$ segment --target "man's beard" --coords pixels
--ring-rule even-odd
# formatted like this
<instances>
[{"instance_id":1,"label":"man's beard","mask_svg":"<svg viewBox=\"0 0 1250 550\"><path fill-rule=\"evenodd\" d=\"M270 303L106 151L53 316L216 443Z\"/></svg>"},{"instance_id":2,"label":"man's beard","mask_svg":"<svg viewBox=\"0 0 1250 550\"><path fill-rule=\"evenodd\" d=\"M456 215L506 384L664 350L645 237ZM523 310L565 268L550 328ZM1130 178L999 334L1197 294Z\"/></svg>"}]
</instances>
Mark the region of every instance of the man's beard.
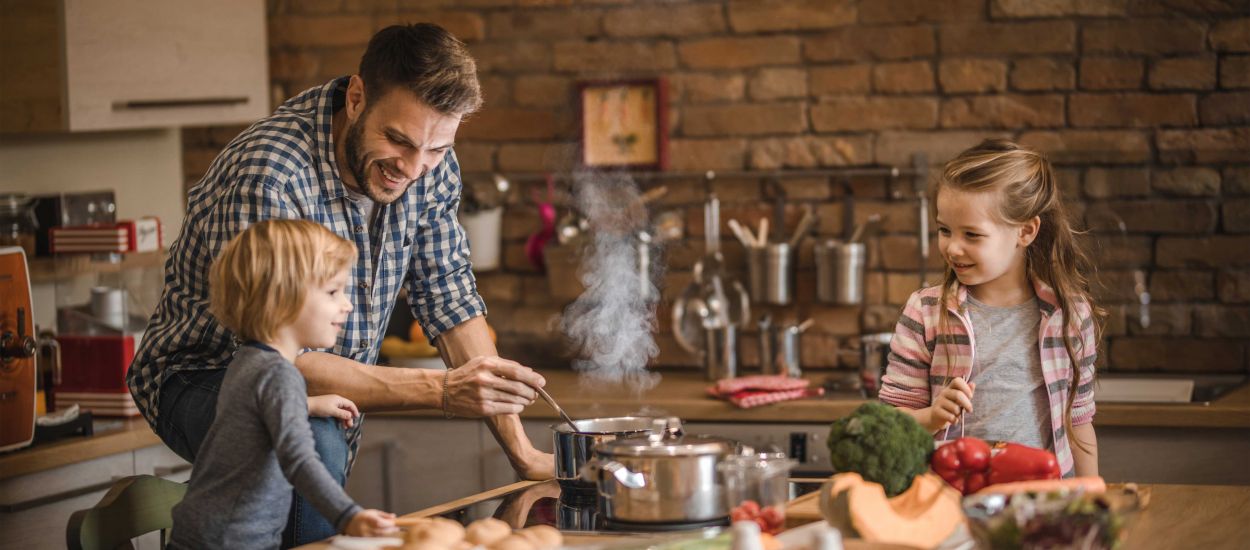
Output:
<instances>
[{"instance_id":1,"label":"man's beard","mask_svg":"<svg viewBox=\"0 0 1250 550\"><path fill-rule=\"evenodd\" d=\"M367 108L359 119L349 127L345 137L344 143L348 170L355 180L360 191L377 204L388 204L393 202L403 195L412 184L412 181L403 190L397 190L395 196L388 196L384 194L384 190L378 189L371 185L368 178L366 160L361 148L361 144L365 123L369 114Z\"/></svg>"}]
</instances>

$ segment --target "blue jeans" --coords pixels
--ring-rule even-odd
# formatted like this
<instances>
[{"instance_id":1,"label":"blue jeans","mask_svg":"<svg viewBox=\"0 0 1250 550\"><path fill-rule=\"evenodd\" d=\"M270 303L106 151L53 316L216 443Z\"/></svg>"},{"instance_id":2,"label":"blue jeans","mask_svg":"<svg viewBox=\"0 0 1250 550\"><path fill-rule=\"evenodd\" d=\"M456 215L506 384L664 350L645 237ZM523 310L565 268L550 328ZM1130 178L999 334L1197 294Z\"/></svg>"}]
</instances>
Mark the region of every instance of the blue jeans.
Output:
<instances>
[{"instance_id":1,"label":"blue jeans","mask_svg":"<svg viewBox=\"0 0 1250 550\"><path fill-rule=\"evenodd\" d=\"M215 417L216 402L226 371L222 369L170 373L161 384L159 396L159 416L156 433L166 445L183 459L193 463ZM334 535L337 531L332 523L313 508L310 502L293 491L291 511L282 537L284 549L318 541ZM345 468L348 455L348 445L341 425L329 418L310 418L316 449L328 471L341 485L345 483Z\"/></svg>"}]
</instances>

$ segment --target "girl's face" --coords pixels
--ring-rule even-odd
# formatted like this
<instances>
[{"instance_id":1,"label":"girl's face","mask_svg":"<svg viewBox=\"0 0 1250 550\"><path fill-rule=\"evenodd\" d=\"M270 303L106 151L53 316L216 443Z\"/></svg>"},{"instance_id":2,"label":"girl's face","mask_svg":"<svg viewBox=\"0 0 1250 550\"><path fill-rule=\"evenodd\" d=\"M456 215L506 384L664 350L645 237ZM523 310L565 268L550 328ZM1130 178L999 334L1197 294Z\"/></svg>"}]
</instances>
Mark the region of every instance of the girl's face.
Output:
<instances>
[{"instance_id":1,"label":"girl's face","mask_svg":"<svg viewBox=\"0 0 1250 550\"><path fill-rule=\"evenodd\" d=\"M1026 248L1036 237L1039 222L1037 218L1023 225L1010 225L999 221L992 214L997 207L997 196L988 192L965 192L944 187L939 190L936 202L939 239L938 246L944 258L954 271L960 283L969 287L980 287L985 290L1001 286L1005 288L1027 284L1024 264Z\"/></svg>"},{"instance_id":2,"label":"girl's face","mask_svg":"<svg viewBox=\"0 0 1250 550\"><path fill-rule=\"evenodd\" d=\"M294 332L300 340L299 345L305 348L327 348L336 345L339 333L343 328L353 308L347 294L347 284L350 275L346 268L324 283L312 286L307 290L302 308L293 326Z\"/></svg>"}]
</instances>

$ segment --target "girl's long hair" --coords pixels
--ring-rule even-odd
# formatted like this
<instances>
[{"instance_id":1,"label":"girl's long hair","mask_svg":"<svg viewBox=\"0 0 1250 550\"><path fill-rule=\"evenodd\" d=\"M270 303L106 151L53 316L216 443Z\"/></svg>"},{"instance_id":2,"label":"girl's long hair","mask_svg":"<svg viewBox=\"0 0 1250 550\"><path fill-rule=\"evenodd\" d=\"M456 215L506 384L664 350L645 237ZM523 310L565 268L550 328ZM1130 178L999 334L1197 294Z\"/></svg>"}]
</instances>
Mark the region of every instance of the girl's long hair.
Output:
<instances>
[{"instance_id":1,"label":"girl's long hair","mask_svg":"<svg viewBox=\"0 0 1250 550\"><path fill-rule=\"evenodd\" d=\"M1065 433L1083 450L1089 450L1072 435L1071 414L1079 384L1092 382L1082 380L1076 349L1084 353L1084 343L1080 337L1082 320L1074 317L1076 305L1083 301L1091 308L1097 341L1101 340L1101 319L1106 313L1092 303L1088 273L1092 273L1092 263L1076 239L1077 231L1071 227L1052 167L1042 155L1004 139L989 139L965 151L945 165L936 188L937 193L945 188L972 193L990 192L997 196L997 211L992 213L1001 223L1016 225L1025 223L1035 217L1041 218L1037 237L1026 250L1025 265L1028 276L1045 283L1053 289L1059 302L1064 328L1063 343L1072 364L1072 373L1064 418ZM955 271L947 265L942 285L938 322L939 334L946 334L950 321L947 306L957 286Z\"/></svg>"}]
</instances>

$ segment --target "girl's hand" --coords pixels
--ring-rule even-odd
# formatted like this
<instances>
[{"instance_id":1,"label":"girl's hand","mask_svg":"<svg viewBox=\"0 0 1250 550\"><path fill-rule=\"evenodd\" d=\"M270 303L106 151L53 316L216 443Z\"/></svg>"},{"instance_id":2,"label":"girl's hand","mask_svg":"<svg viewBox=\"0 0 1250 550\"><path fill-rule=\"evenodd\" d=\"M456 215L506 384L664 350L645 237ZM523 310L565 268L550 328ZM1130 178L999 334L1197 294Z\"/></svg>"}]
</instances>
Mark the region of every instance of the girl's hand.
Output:
<instances>
[{"instance_id":1,"label":"girl's hand","mask_svg":"<svg viewBox=\"0 0 1250 550\"><path fill-rule=\"evenodd\" d=\"M972 399L976 384L970 384L961 378L954 378L949 386L943 389L934 399L931 406L923 410L927 411L927 420L921 423L931 432L943 429L951 425L964 411L973 412Z\"/></svg>"},{"instance_id":2,"label":"girl's hand","mask_svg":"<svg viewBox=\"0 0 1250 550\"><path fill-rule=\"evenodd\" d=\"M328 395L310 396L308 400L309 415L316 417L329 417L341 419L344 429L351 428L354 418L360 415L357 406L351 401L336 394L326 394Z\"/></svg>"},{"instance_id":3,"label":"girl's hand","mask_svg":"<svg viewBox=\"0 0 1250 550\"><path fill-rule=\"evenodd\" d=\"M345 529L345 534L350 536L367 537L385 536L397 532L394 521L395 514L373 509L365 509L352 517Z\"/></svg>"}]
</instances>

